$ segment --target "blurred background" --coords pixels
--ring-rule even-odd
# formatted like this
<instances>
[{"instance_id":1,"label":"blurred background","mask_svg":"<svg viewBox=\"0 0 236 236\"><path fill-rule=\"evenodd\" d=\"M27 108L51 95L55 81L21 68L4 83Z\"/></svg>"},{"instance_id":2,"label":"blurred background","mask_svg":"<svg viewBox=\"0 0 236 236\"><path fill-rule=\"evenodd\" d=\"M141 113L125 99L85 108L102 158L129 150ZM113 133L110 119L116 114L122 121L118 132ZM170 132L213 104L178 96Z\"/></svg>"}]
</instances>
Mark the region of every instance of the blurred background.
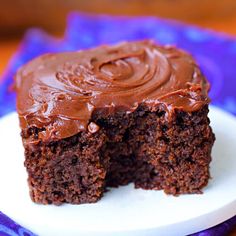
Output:
<instances>
[{"instance_id":1,"label":"blurred background","mask_svg":"<svg viewBox=\"0 0 236 236\"><path fill-rule=\"evenodd\" d=\"M41 27L46 31L54 35L59 36L63 35L66 23L66 17L69 12L74 11L78 11L92 13L98 13L116 15L127 15L132 16L143 15L148 15L174 19L233 35L236 35L236 0L149 0L67 0L1 0L0 15L0 75L10 57L16 49L23 34L28 27Z\"/></svg>"},{"instance_id":2,"label":"blurred background","mask_svg":"<svg viewBox=\"0 0 236 236\"><path fill-rule=\"evenodd\" d=\"M103 13L115 15L149 15L176 19L206 27L235 34L236 34L236 0L151 0L68 0L36 0L32 1L28 0L1 0L0 17L0 37L14 37L21 34L26 28L34 26L39 26L50 32L58 34L63 32L65 25L65 19L68 12L75 10L94 13Z\"/></svg>"}]
</instances>

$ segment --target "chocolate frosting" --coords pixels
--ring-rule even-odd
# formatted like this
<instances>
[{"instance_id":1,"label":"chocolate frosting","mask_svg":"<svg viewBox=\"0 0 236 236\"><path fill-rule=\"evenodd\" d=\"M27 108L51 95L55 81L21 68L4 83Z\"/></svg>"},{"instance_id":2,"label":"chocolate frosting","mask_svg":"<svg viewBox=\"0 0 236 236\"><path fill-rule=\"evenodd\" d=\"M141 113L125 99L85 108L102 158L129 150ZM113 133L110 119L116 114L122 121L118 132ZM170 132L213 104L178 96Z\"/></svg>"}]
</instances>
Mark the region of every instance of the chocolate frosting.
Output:
<instances>
[{"instance_id":1,"label":"chocolate frosting","mask_svg":"<svg viewBox=\"0 0 236 236\"><path fill-rule=\"evenodd\" d=\"M200 109L204 105L210 103L207 94L209 85L191 56L183 51L170 46L158 46L151 41L142 41L140 42L126 42L113 46L103 46L93 49L82 51L43 55L33 60L21 68L16 75L17 109L19 115L21 128L25 129L34 126L42 129L38 139L45 141L54 140L69 137L83 130L92 130L92 134L100 128L94 123L90 124L92 112L102 111L108 115L118 111L133 112L140 104L144 104L154 111L157 106L161 104L168 114L172 113L175 109L179 109L190 112Z\"/></svg>"}]
</instances>

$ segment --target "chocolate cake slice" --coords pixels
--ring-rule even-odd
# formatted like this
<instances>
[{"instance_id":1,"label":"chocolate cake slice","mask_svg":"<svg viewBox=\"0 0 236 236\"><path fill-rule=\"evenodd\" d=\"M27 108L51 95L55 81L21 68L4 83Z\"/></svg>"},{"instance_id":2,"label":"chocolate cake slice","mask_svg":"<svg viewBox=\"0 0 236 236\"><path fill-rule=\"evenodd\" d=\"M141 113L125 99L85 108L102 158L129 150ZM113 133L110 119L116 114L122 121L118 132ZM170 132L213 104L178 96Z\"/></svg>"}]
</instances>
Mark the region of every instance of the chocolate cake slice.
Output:
<instances>
[{"instance_id":1,"label":"chocolate cake slice","mask_svg":"<svg viewBox=\"0 0 236 236\"><path fill-rule=\"evenodd\" d=\"M17 105L25 154L25 166L27 170L31 197L34 202L46 204L53 204L70 203L75 204L96 202L100 198L107 187L115 187L133 182L136 188L151 189L163 189L166 193L176 195L184 193L201 193L202 188L207 185L209 177L209 164L211 160L211 151L214 140L214 135L209 125L208 110L209 99L208 95L209 85L191 56L185 52L174 47L157 45L151 41L142 41L138 42L126 42L113 46L103 46L88 50L82 51L43 55L33 60L21 68L16 75Z\"/></svg>"}]
</instances>

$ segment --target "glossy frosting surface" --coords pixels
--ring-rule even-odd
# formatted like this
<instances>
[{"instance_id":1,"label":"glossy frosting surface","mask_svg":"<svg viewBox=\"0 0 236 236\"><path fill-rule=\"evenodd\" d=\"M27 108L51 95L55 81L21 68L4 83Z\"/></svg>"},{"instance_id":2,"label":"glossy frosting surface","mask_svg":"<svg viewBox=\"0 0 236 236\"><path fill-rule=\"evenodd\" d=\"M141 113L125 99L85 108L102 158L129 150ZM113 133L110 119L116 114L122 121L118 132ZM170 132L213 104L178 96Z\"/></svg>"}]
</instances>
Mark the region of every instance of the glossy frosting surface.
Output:
<instances>
[{"instance_id":1,"label":"glossy frosting surface","mask_svg":"<svg viewBox=\"0 0 236 236\"><path fill-rule=\"evenodd\" d=\"M33 60L21 68L16 75L17 109L20 119L20 124L22 129L34 126L43 129L39 138L45 141L69 137L83 130L91 130L95 132L99 129L94 122L90 123L91 115L97 110L104 111L104 114L111 114L118 111L132 112L141 104L146 104L152 110L161 103L168 114L175 109L181 109L188 112L194 111L209 103L208 93L209 85L201 73L198 67L190 55L178 49L168 46L159 46L151 41L141 41L139 42L126 42L113 46L101 46L97 48L83 51L44 55Z\"/></svg>"}]
</instances>

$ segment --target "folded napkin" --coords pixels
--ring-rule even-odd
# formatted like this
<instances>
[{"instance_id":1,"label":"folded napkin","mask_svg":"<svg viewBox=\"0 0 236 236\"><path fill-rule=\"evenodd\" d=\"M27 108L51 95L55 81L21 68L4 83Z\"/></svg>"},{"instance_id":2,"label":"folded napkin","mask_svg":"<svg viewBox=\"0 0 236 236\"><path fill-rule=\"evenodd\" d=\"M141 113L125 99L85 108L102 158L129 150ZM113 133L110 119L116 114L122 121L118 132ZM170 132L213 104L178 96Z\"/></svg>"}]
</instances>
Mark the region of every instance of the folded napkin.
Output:
<instances>
[{"instance_id":1,"label":"folded napkin","mask_svg":"<svg viewBox=\"0 0 236 236\"><path fill-rule=\"evenodd\" d=\"M161 19L153 17L134 17L136 18L87 15L73 12L68 17L67 26L63 39L57 39L50 36L43 31L38 29L32 29L28 30L18 50L11 60L5 72L0 80L0 117L15 109L15 94L10 88L13 82L13 78L16 71L19 67L31 59L43 53L69 51L88 48L103 44L111 44L126 40L134 40L151 38L161 44L173 44L190 52L195 57L203 72L211 83L211 88L210 95L213 104L236 115L236 38L230 37L226 35L190 26L174 21ZM0 235L22 235L26 236L33 235L30 231L20 226L5 215L0 212ZM218 236L227 235L230 230L236 226L236 216L227 221L210 229L192 235L195 236Z\"/></svg>"}]
</instances>

